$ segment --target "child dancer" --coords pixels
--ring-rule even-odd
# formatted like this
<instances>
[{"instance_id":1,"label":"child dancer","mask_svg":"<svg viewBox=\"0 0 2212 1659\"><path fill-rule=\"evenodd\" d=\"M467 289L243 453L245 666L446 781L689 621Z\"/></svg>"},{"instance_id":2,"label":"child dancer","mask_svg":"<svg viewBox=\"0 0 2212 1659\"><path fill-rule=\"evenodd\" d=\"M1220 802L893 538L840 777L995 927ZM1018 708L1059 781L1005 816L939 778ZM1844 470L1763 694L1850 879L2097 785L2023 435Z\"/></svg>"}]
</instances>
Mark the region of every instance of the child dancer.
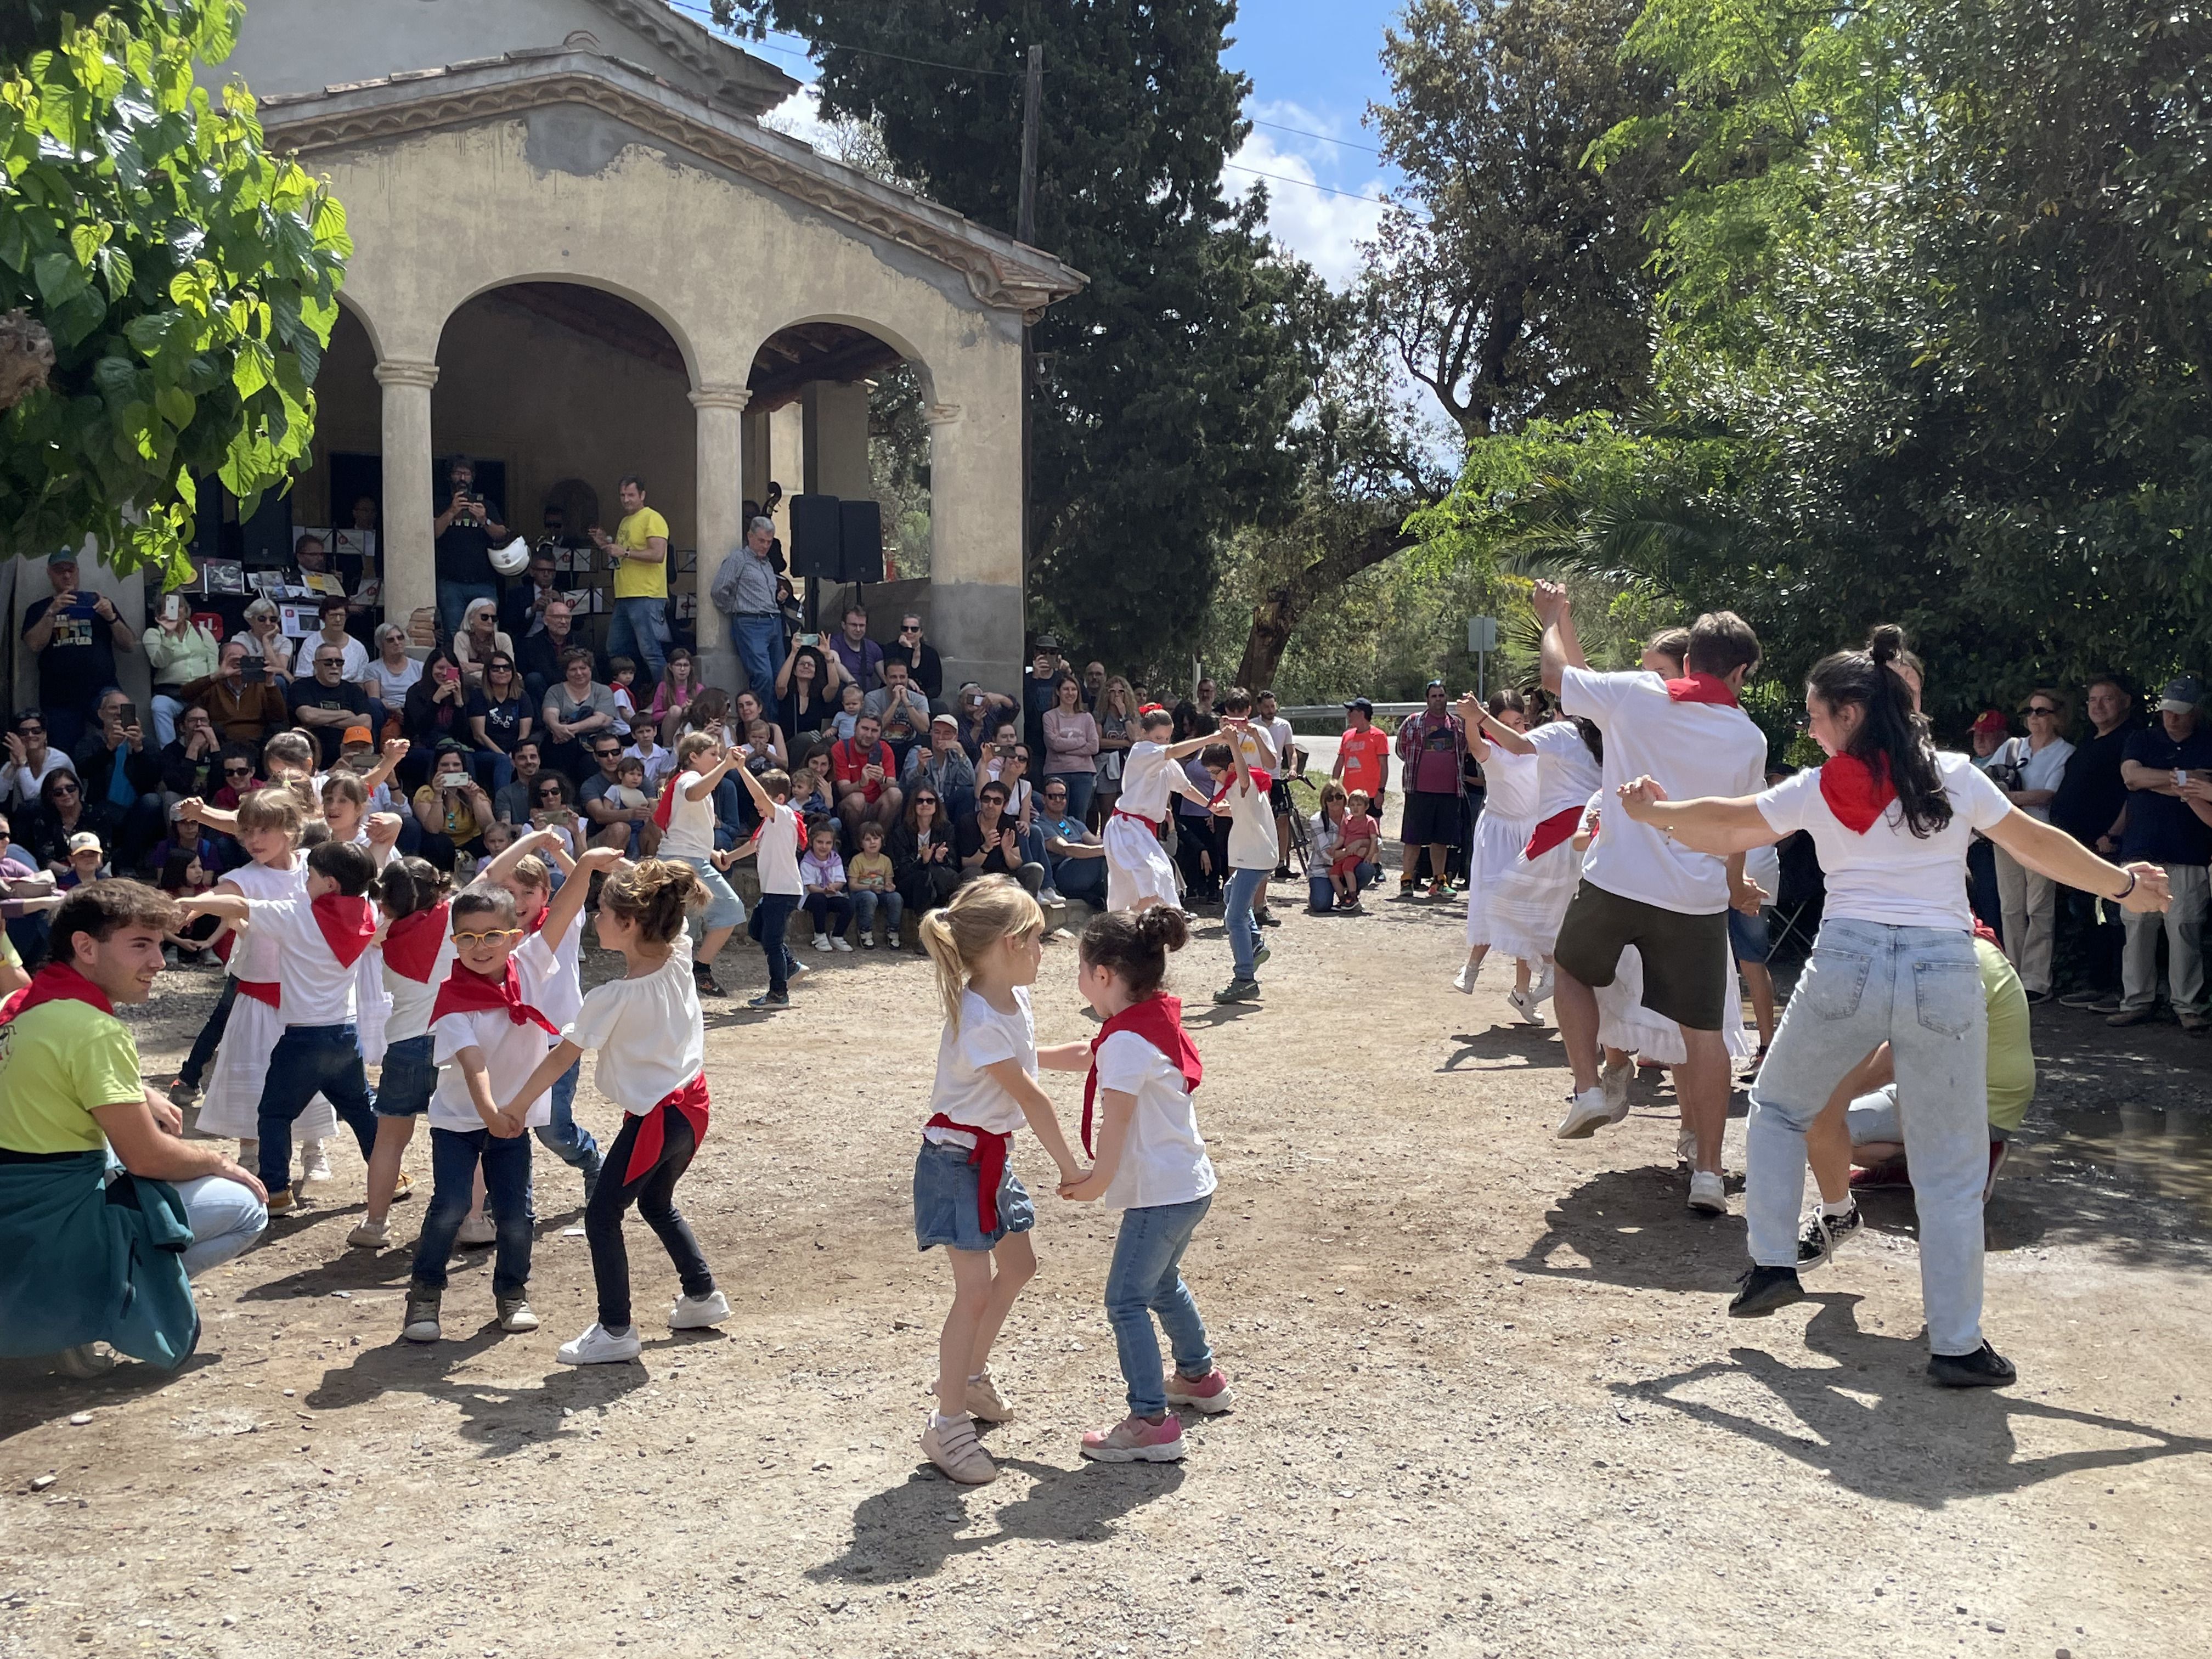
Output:
<instances>
[{"instance_id":1,"label":"child dancer","mask_svg":"<svg viewBox=\"0 0 2212 1659\"><path fill-rule=\"evenodd\" d=\"M1173 744L1164 741L1173 727L1173 715L1157 705L1147 705L1139 712L1140 739L1131 745L1125 761L1121 790L1102 836L1108 866L1108 909L1141 909L1157 902L1178 908L1174 867L1159 842L1159 830L1172 795L1179 793L1210 808L1209 797L1186 776L1180 762L1216 741L1210 732Z\"/></svg>"},{"instance_id":2,"label":"child dancer","mask_svg":"<svg viewBox=\"0 0 2212 1659\"><path fill-rule=\"evenodd\" d=\"M599 1052L594 1085L626 1114L586 1208L586 1224L598 1299L598 1321L556 1352L563 1364L621 1363L638 1358L642 1347L632 1320L630 1276L623 1233L623 1215L634 1201L678 1269L682 1291L667 1316L672 1331L714 1326L729 1316L728 1304L672 1196L708 1127L709 1098L703 1071L703 1022L691 967L685 912L707 902L706 889L687 864L650 858L608 877L602 889L598 923L599 944L625 958L626 975L588 992L576 1017L503 1109L510 1116L527 1109L590 1048Z\"/></svg>"},{"instance_id":3,"label":"child dancer","mask_svg":"<svg viewBox=\"0 0 2212 1659\"><path fill-rule=\"evenodd\" d=\"M1484 874L1492 885L1488 908L1492 944L1525 965L1533 963L1541 969L1538 981L1508 1000L1527 1024L1539 1024L1536 1008L1553 994L1553 947L1580 877L1583 857L1571 845L1589 796L1601 787L1603 741L1594 721L1560 718L1530 729L1525 738L1537 761L1534 824L1523 845Z\"/></svg>"},{"instance_id":4,"label":"child dancer","mask_svg":"<svg viewBox=\"0 0 2212 1659\"><path fill-rule=\"evenodd\" d=\"M1158 908L1142 913L1105 913L1092 919L1079 944L1079 989L1104 1023L1093 1042L1083 1123L1085 1152L1091 1152L1094 1104L1103 1117L1093 1165L1079 1181L1063 1182L1060 1195L1073 1201L1097 1200L1125 1212L1107 1279L1104 1299L1127 1390L1128 1417L1113 1428L1085 1434L1081 1455L1103 1462L1172 1462L1184 1454L1181 1422L1168 1408L1183 1406L1210 1415L1234 1403L1227 1380L1215 1366L1201 1317L1179 1269L1191 1238L1209 1209L1217 1179L1194 1118L1191 1096L1203 1078L1200 1057L1181 1024L1179 1000L1161 992L1168 951L1182 949L1188 933L1179 912ZM1172 1379L1164 1378L1152 1317L1156 1312L1170 1339L1176 1367Z\"/></svg>"},{"instance_id":5,"label":"child dancer","mask_svg":"<svg viewBox=\"0 0 2212 1659\"><path fill-rule=\"evenodd\" d=\"M945 1475L964 1485L994 1480L998 1468L976 1438L971 1418L1003 1422L1013 1414L989 1373L989 1352L1015 1298L1036 1270L1028 1232L1034 1220L1030 1199L1008 1163L1012 1136L1025 1120L1069 1185L1081 1178L1049 1101L1036 1083L1036 1067L1084 1070L1088 1051L1080 1042L1038 1054L1029 996L1041 960L1044 918L1036 902L1014 878L991 875L958 890L947 907L927 913L921 923L921 941L933 962L947 1018L913 1182L918 1248L947 1247L955 1293L940 1338L936 1407L922 1437L922 1450Z\"/></svg>"},{"instance_id":6,"label":"child dancer","mask_svg":"<svg viewBox=\"0 0 2212 1659\"><path fill-rule=\"evenodd\" d=\"M723 749L716 734L695 731L678 739L674 757L675 774L661 790L655 805L655 822L664 832L656 856L684 862L697 874L710 896L699 922L701 932L693 962L694 980L702 995L720 996L724 994L713 973L713 963L737 926L746 919L744 908L716 860L714 792L737 757Z\"/></svg>"},{"instance_id":7,"label":"child dancer","mask_svg":"<svg viewBox=\"0 0 2212 1659\"><path fill-rule=\"evenodd\" d=\"M389 1243L388 1214L393 1200L411 1196L411 1179L399 1169L403 1154L413 1135L416 1117L426 1113L438 1079L429 1029L431 1010L454 960L447 898L450 878L419 857L404 857L386 865L379 884L383 921L380 967L390 1004L386 1027L386 1047L374 1104L377 1130L367 1176L367 1214L347 1236L349 1247L380 1250Z\"/></svg>"},{"instance_id":8,"label":"child dancer","mask_svg":"<svg viewBox=\"0 0 2212 1659\"><path fill-rule=\"evenodd\" d=\"M1496 939L1497 924L1492 914L1500 874L1517 860L1537 825L1540 763L1526 734L1526 703L1519 692L1508 689L1491 694L1486 707L1470 696L1458 705L1471 751L1483 769L1486 795L1468 858L1466 938L1468 954L1453 981L1455 989L1472 994L1486 955ZM1536 1024L1535 1004L1527 997L1531 979L1528 959L1516 959L1516 984L1508 1001L1529 1024Z\"/></svg>"},{"instance_id":9,"label":"child dancer","mask_svg":"<svg viewBox=\"0 0 2212 1659\"><path fill-rule=\"evenodd\" d=\"M535 1330L540 1322L526 1298L533 1237L530 1140L522 1131L550 1121L550 1109L541 1103L502 1107L501 1101L536 1068L556 1029L526 998L513 956L524 936L513 895L503 886L479 881L456 896L449 907L456 960L430 1011L433 1061L441 1068L429 1104L434 1188L417 1243L401 1334L409 1342L434 1342L441 1339L441 1305L458 1231L472 1206L480 1168L497 1235L493 1277L497 1322L507 1332Z\"/></svg>"},{"instance_id":10,"label":"child dancer","mask_svg":"<svg viewBox=\"0 0 2212 1659\"><path fill-rule=\"evenodd\" d=\"M320 792L324 815L332 841L354 843L367 849L380 872L395 857L401 821L396 814L368 812L369 791L360 775L343 769L325 777ZM389 996L383 979L381 953L374 944L359 961L356 992L357 1022L364 1064L374 1066L381 1064L386 1047Z\"/></svg>"},{"instance_id":11,"label":"child dancer","mask_svg":"<svg viewBox=\"0 0 2212 1659\"><path fill-rule=\"evenodd\" d=\"M773 768L757 778L738 754L732 766L754 802L762 821L756 841L760 896L748 930L764 950L770 980L766 992L749 1000L748 1006L761 1011L789 1007L788 980L801 967L786 943L786 927L802 901L804 890L799 867L799 816L788 801L792 781L784 772Z\"/></svg>"}]
</instances>

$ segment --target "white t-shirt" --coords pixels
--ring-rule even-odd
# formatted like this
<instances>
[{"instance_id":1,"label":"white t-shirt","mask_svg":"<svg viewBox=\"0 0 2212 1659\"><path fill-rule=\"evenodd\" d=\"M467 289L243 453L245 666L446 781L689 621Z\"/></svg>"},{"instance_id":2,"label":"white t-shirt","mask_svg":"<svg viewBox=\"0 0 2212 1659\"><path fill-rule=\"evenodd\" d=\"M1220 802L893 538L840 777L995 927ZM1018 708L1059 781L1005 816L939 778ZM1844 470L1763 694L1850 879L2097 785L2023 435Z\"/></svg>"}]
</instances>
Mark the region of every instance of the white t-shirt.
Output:
<instances>
[{"instance_id":1,"label":"white t-shirt","mask_svg":"<svg viewBox=\"0 0 2212 1659\"><path fill-rule=\"evenodd\" d=\"M610 980L586 994L576 1018L562 1032L568 1041L599 1054L593 1082L599 1093L632 1115L642 1115L701 1075L703 1066L703 1021L695 986L688 930L679 931L665 965L645 978Z\"/></svg>"},{"instance_id":2,"label":"white t-shirt","mask_svg":"<svg viewBox=\"0 0 2212 1659\"><path fill-rule=\"evenodd\" d=\"M252 902L304 896L306 878L305 856L295 853L290 867L280 868L251 863L224 872L222 879ZM278 948L272 929L254 927L250 921L233 948L227 970L234 976L250 983L276 982L279 975Z\"/></svg>"},{"instance_id":3,"label":"white t-shirt","mask_svg":"<svg viewBox=\"0 0 2212 1659\"><path fill-rule=\"evenodd\" d=\"M1492 743L1481 763L1486 786L1483 806L1485 816L1494 815L1503 819L1534 820L1540 792L1541 757L1519 755Z\"/></svg>"},{"instance_id":4,"label":"white t-shirt","mask_svg":"<svg viewBox=\"0 0 2212 1659\"><path fill-rule=\"evenodd\" d=\"M948 1024L942 1032L928 1115L942 1113L954 1121L993 1133L1012 1133L1026 1121L1018 1103L983 1068L1007 1059L1018 1060L1023 1070L1034 1077L1036 1068L1033 1018L1027 988L1014 988L1015 1012L1001 1014L973 989L963 993L958 1025ZM925 1129L926 1139L972 1147L974 1136L940 1129Z\"/></svg>"},{"instance_id":5,"label":"white t-shirt","mask_svg":"<svg viewBox=\"0 0 2212 1659\"><path fill-rule=\"evenodd\" d=\"M386 957L383 969L384 983L391 997L391 1008L386 1024L386 1039L388 1045L428 1035L429 1018L439 989L452 970L456 956L449 927L442 936L426 983L417 981L396 970Z\"/></svg>"},{"instance_id":6,"label":"white t-shirt","mask_svg":"<svg viewBox=\"0 0 2212 1659\"><path fill-rule=\"evenodd\" d=\"M1592 718L1601 728L1606 752L1601 781L1609 798L1619 786L1648 775L1659 782L1670 799L1746 797L1762 789L1767 751L1765 738L1738 706L1673 700L1659 674L1641 672L1602 673L1570 667L1563 671L1560 704L1565 712ZM1683 848L1656 829L1608 808L1604 830L1585 861L1584 876L1607 892L1685 915L1724 913L1729 903L1724 859Z\"/></svg>"},{"instance_id":7,"label":"white t-shirt","mask_svg":"<svg viewBox=\"0 0 2212 1659\"><path fill-rule=\"evenodd\" d=\"M465 1073L455 1058L464 1048L477 1047L483 1054L493 1104L504 1106L544 1059L554 1039L540 1026L529 1019L517 1024L503 1008L483 1012L450 1013L432 1024L433 1061L441 1068L427 1114L433 1128L477 1130L486 1127L472 1100ZM550 1122L552 1094L549 1088L529 1109L525 1125L532 1128Z\"/></svg>"},{"instance_id":8,"label":"white t-shirt","mask_svg":"<svg viewBox=\"0 0 2212 1659\"><path fill-rule=\"evenodd\" d=\"M549 948L542 933L532 933L514 954L526 1000L540 1011L556 1028L564 1028L577 1018L582 1001L579 965L579 946L584 918L580 915L573 918L556 948Z\"/></svg>"},{"instance_id":9,"label":"white t-shirt","mask_svg":"<svg viewBox=\"0 0 2212 1659\"><path fill-rule=\"evenodd\" d=\"M1118 1168L1099 1202L1107 1208L1150 1207L1191 1201L1212 1193L1218 1183L1195 1121L1193 1099L1176 1066L1152 1043L1135 1031L1121 1030L1107 1036L1096 1053L1098 1088L1133 1095L1135 1103Z\"/></svg>"},{"instance_id":10,"label":"white t-shirt","mask_svg":"<svg viewBox=\"0 0 2212 1659\"><path fill-rule=\"evenodd\" d=\"M801 829L798 811L786 802L775 805L773 817L765 818L758 833L756 860L762 893L801 896L805 890L798 866L799 848Z\"/></svg>"},{"instance_id":11,"label":"white t-shirt","mask_svg":"<svg viewBox=\"0 0 2212 1659\"><path fill-rule=\"evenodd\" d=\"M1116 809L1158 823L1164 816L1174 794L1173 777L1177 763L1168 758L1164 745L1148 739L1135 741L1126 755L1121 791L1115 802Z\"/></svg>"},{"instance_id":12,"label":"white t-shirt","mask_svg":"<svg viewBox=\"0 0 2212 1659\"><path fill-rule=\"evenodd\" d=\"M687 769L677 774L670 787L674 790L669 824L659 846L662 856L705 860L713 853L715 821L713 789L708 789L698 800L689 799L686 792L703 775Z\"/></svg>"},{"instance_id":13,"label":"white t-shirt","mask_svg":"<svg viewBox=\"0 0 2212 1659\"><path fill-rule=\"evenodd\" d=\"M411 657L405 659L398 669L389 668L380 655L370 659L361 673L352 678L386 704L388 709L396 710L404 703L408 690L422 678L422 663Z\"/></svg>"},{"instance_id":14,"label":"white t-shirt","mask_svg":"<svg viewBox=\"0 0 2212 1659\"><path fill-rule=\"evenodd\" d=\"M311 902L303 892L294 897L251 901L250 930L275 945L276 976L282 986L280 1015L285 1026L314 1027L351 1024L356 1018L357 963L341 964L313 915Z\"/></svg>"},{"instance_id":15,"label":"white t-shirt","mask_svg":"<svg viewBox=\"0 0 2212 1659\"><path fill-rule=\"evenodd\" d=\"M343 663L341 672L342 682L356 684L366 676L370 660L367 648L362 641L348 636L343 644ZM295 678L304 680L313 678L314 654L328 642L319 629L303 638L295 655L293 670Z\"/></svg>"},{"instance_id":16,"label":"white t-shirt","mask_svg":"<svg viewBox=\"0 0 2212 1659\"><path fill-rule=\"evenodd\" d=\"M2001 746L1990 758L1990 763L2014 765L2020 768L2022 790L2032 791L2056 790L2063 780L2066 764L2075 747L2064 738L2056 738L2039 750L2033 748L2026 738L2012 738ZM2032 817L2046 823L2050 821L2050 807L2046 805L2020 808Z\"/></svg>"},{"instance_id":17,"label":"white t-shirt","mask_svg":"<svg viewBox=\"0 0 2212 1659\"><path fill-rule=\"evenodd\" d=\"M1234 772L1222 781L1229 792L1224 803L1231 808L1228 840L1229 861L1231 868L1274 870L1280 853L1268 790L1252 779L1249 789L1240 790Z\"/></svg>"},{"instance_id":18,"label":"white t-shirt","mask_svg":"<svg viewBox=\"0 0 2212 1659\"><path fill-rule=\"evenodd\" d=\"M1290 775L1293 766L1295 738L1290 721L1279 716L1273 720L1255 721L1268 731L1277 755L1273 774L1279 777Z\"/></svg>"},{"instance_id":19,"label":"white t-shirt","mask_svg":"<svg viewBox=\"0 0 2212 1659\"><path fill-rule=\"evenodd\" d=\"M1966 894L1965 862L1972 831L1990 829L2014 810L2003 793L1963 755L1940 753L1937 759L1944 787L1954 811L1948 825L1922 840L1905 827L1901 806L1895 803L1863 835L1854 834L1838 821L1819 791L1820 768L1808 769L1759 794L1757 803L1763 817L1780 835L1804 830L1811 835L1826 884L1824 918L1856 920L1893 926L1971 929L1972 922Z\"/></svg>"},{"instance_id":20,"label":"white t-shirt","mask_svg":"<svg viewBox=\"0 0 2212 1659\"><path fill-rule=\"evenodd\" d=\"M1539 750L1537 801L1534 816L1540 821L1571 808L1579 808L1601 784L1601 770L1573 722L1558 720L1528 732L1528 739Z\"/></svg>"}]
</instances>

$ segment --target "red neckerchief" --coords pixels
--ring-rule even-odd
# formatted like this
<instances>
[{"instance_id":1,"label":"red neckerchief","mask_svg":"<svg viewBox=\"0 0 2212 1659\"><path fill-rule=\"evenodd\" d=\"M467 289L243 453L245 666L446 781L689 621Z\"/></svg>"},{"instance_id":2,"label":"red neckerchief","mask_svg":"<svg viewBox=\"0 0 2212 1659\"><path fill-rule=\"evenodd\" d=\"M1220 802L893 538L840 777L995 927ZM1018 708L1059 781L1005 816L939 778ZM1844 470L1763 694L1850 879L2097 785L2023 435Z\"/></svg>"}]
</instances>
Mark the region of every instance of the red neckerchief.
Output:
<instances>
[{"instance_id":1,"label":"red neckerchief","mask_svg":"<svg viewBox=\"0 0 2212 1659\"><path fill-rule=\"evenodd\" d=\"M665 1110L680 1111L693 1128L696 1149L708 1133L710 1102L703 1073L660 1100L645 1114L638 1116L638 1130L623 1176L624 1186L635 1185L651 1171L660 1159L665 1136Z\"/></svg>"},{"instance_id":2,"label":"red neckerchief","mask_svg":"<svg viewBox=\"0 0 2212 1659\"><path fill-rule=\"evenodd\" d=\"M1130 1030L1145 1038L1176 1065L1185 1080L1186 1092L1194 1091L1203 1079L1201 1059L1180 1023L1180 1000L1161 993L1135 1004L1105 1022L1090 1044L1093 1060L1085 1081L1081 1133L1085 1156L1091 1156L1093 1109L1097 1087L1096 1054L1106 1038L1118 1031Z\"/></svg>"},{"instance_id":3,"label":"red neckerchief","mask_svg":"<svg viewBox=\"0 0 2212 1659\"><path fill-rule=\"evenodd\" d=\"M995 1198L1010 1156L1012 1136L957 1122L941 1111L929 1119L924 1127L951 1129L972 1136L974 1143L967 1163L978 1169L977 1202L979 1224L984 1235L995 1231L1000 1224Z\"/></svg>"},{"instance_id":4,"label":"red neckerchief","mask_svg":"<svg viewBox=\"0 0 2212 1659\"><path fill-rule=\"evenodd\" d=\"M333 892L317 896L311 902L311 910L325 941L342 967L351 968L366 951L376 930L375 915L368 900L361 896L349 896Z\"/></svg>"},{"instance_id":5,"label":"red neckerchief","mask_svg":"<svg viewBox=\"0 0 2212 1659\"><path fill-rule=\"evenodd\" d=\"M70 965L50 962L34 975L29 983L0 1004L0 1025L4 1025L33 1009L47 1003L70 1000L84 1002L103 1014L114 1015L112 1002L98 985Z\"/></svg>"},{"instance_id":6,"label":"red neckerchief","mask_svg":"<svg viewBox=\"0 0 2212 1659\"><path fill-rule=\"evenodd\" d=\"M678 781L682 777L694 775L690 774L677 774L671 776L665 782L653 809L653 821L656 827L665 832L671 827Z\"/></svg>"},{"instance_id":7,"label":"red neckerchief","mask_svg":"<svg viewBox=\"0 0 2212 1659\"><path fill-rule=\"evenodd\" d=\"M437 994L431 1014L432 1024L451 1013L504 1011L514 1024L533 1023L557 1038L559 1031L540 1012L522 999L517 967L509 957L501 976L495 978L472 971L457 961Z\"/></svg>"},{"instance_id":8,"label":"red neckerchief","mask_svg":"<svg viewBox=\"0 0 2212 1659\"><path fill-rule=\"evenodd\" d=\"M1863 836L1898 797L1884 757L1872 764L1856 757L1840 753L1826 760L1819 769L1819 789L1837 820L1854 834Z\"/></svg>"},{"instance_id":9,"label":"red neckerchief","mask_svg":"<svg viewBox=\"0 0 2212 1659\"><path fill-rule=\"evenodd\" d=\"M449 905L442 902L433 907L415 912L390 924L383 949L385 962L404 977L428 985L447 933Z\"/></svg>"},{"instance_id":10,"label":"red neckerchief","mask_svg":"<svg viewBox=\"0 0 2212 1659\"><path fill-rule=\"evenodd\" d=\"M1247 770L1257 792L1264 795L1271 790L1273 780L1272 775L1255 768L1251 768L1247 763ZM1209 806L1218 805L1226 799L1236 786L1236 775L1233 768L1225 775L1221 787L1211 799Z\"/></svg>"},{"instance_id":11,"label":"red neckerchief","mask_svg":"<svg viewBox=\"0 0 2212 1659\"><path fill-rule=\"evenodd\" d=\"M1692 672L1684 678L1668 679L1664 682L1667 693L1672 701L1695 702L1731 707L1741 707L1740 696L1721 679L1709 674Z\"/></svg>"},{"instance_id":12,"label":"red neckerchief","mask_svg":"<svg viewBox=\"0 0 2212 1659\"><path fill-rule=\"evenodd\" d=\"M1576 832L1583 808L1579 805L1570 807L1543 820L1537 825L1523 848L1522 858L1531 863L1571 838Z\"/></svg>"}]
</instances>

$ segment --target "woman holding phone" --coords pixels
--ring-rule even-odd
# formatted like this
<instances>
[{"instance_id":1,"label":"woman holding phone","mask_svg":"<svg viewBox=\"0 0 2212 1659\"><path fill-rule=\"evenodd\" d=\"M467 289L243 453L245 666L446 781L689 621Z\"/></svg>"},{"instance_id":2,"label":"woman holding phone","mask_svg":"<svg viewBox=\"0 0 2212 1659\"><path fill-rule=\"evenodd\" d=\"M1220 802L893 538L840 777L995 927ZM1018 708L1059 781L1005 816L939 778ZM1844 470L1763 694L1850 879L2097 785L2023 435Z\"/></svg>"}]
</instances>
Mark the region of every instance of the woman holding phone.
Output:
<instances>
[{"instance_id":1,"label":"woman holding phone","mask_svg":"<svg viewBox=\"0 0 2212 1659\"><path fill-rule=\"evenodd\" d=\"M814 735L830 725L837 711L842 669L819 648L817 635L795 635L775 679L781 726L792 739Z\"/></svg>"}]
</instances>

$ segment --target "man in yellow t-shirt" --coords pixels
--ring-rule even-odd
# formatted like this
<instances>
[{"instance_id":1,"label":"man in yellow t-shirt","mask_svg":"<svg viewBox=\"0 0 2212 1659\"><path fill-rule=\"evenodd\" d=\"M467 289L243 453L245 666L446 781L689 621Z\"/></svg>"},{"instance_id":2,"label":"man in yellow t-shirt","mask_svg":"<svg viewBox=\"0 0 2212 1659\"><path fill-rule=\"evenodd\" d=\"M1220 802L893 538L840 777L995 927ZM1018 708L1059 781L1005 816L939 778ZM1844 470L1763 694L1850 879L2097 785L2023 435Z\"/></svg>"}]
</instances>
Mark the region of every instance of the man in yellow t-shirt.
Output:
<instances>
[{"instance_id":1,"label":"man in yellow t-shirt","mask_svg":"<svg viewBox=\"0 0 2212 1659\"><path fill-rule=\"evenodd\" d=\"M633 473L620 480L619 500L624 514L612 538L595 526L590 533L597 547L617 560L614 571L614 599L607 643L608 656L626 656L643 665L654 685L663 678L670 631L667 613L668 525L661 514L647 505L643 480Z\"/></svg>"}]
</instances>

